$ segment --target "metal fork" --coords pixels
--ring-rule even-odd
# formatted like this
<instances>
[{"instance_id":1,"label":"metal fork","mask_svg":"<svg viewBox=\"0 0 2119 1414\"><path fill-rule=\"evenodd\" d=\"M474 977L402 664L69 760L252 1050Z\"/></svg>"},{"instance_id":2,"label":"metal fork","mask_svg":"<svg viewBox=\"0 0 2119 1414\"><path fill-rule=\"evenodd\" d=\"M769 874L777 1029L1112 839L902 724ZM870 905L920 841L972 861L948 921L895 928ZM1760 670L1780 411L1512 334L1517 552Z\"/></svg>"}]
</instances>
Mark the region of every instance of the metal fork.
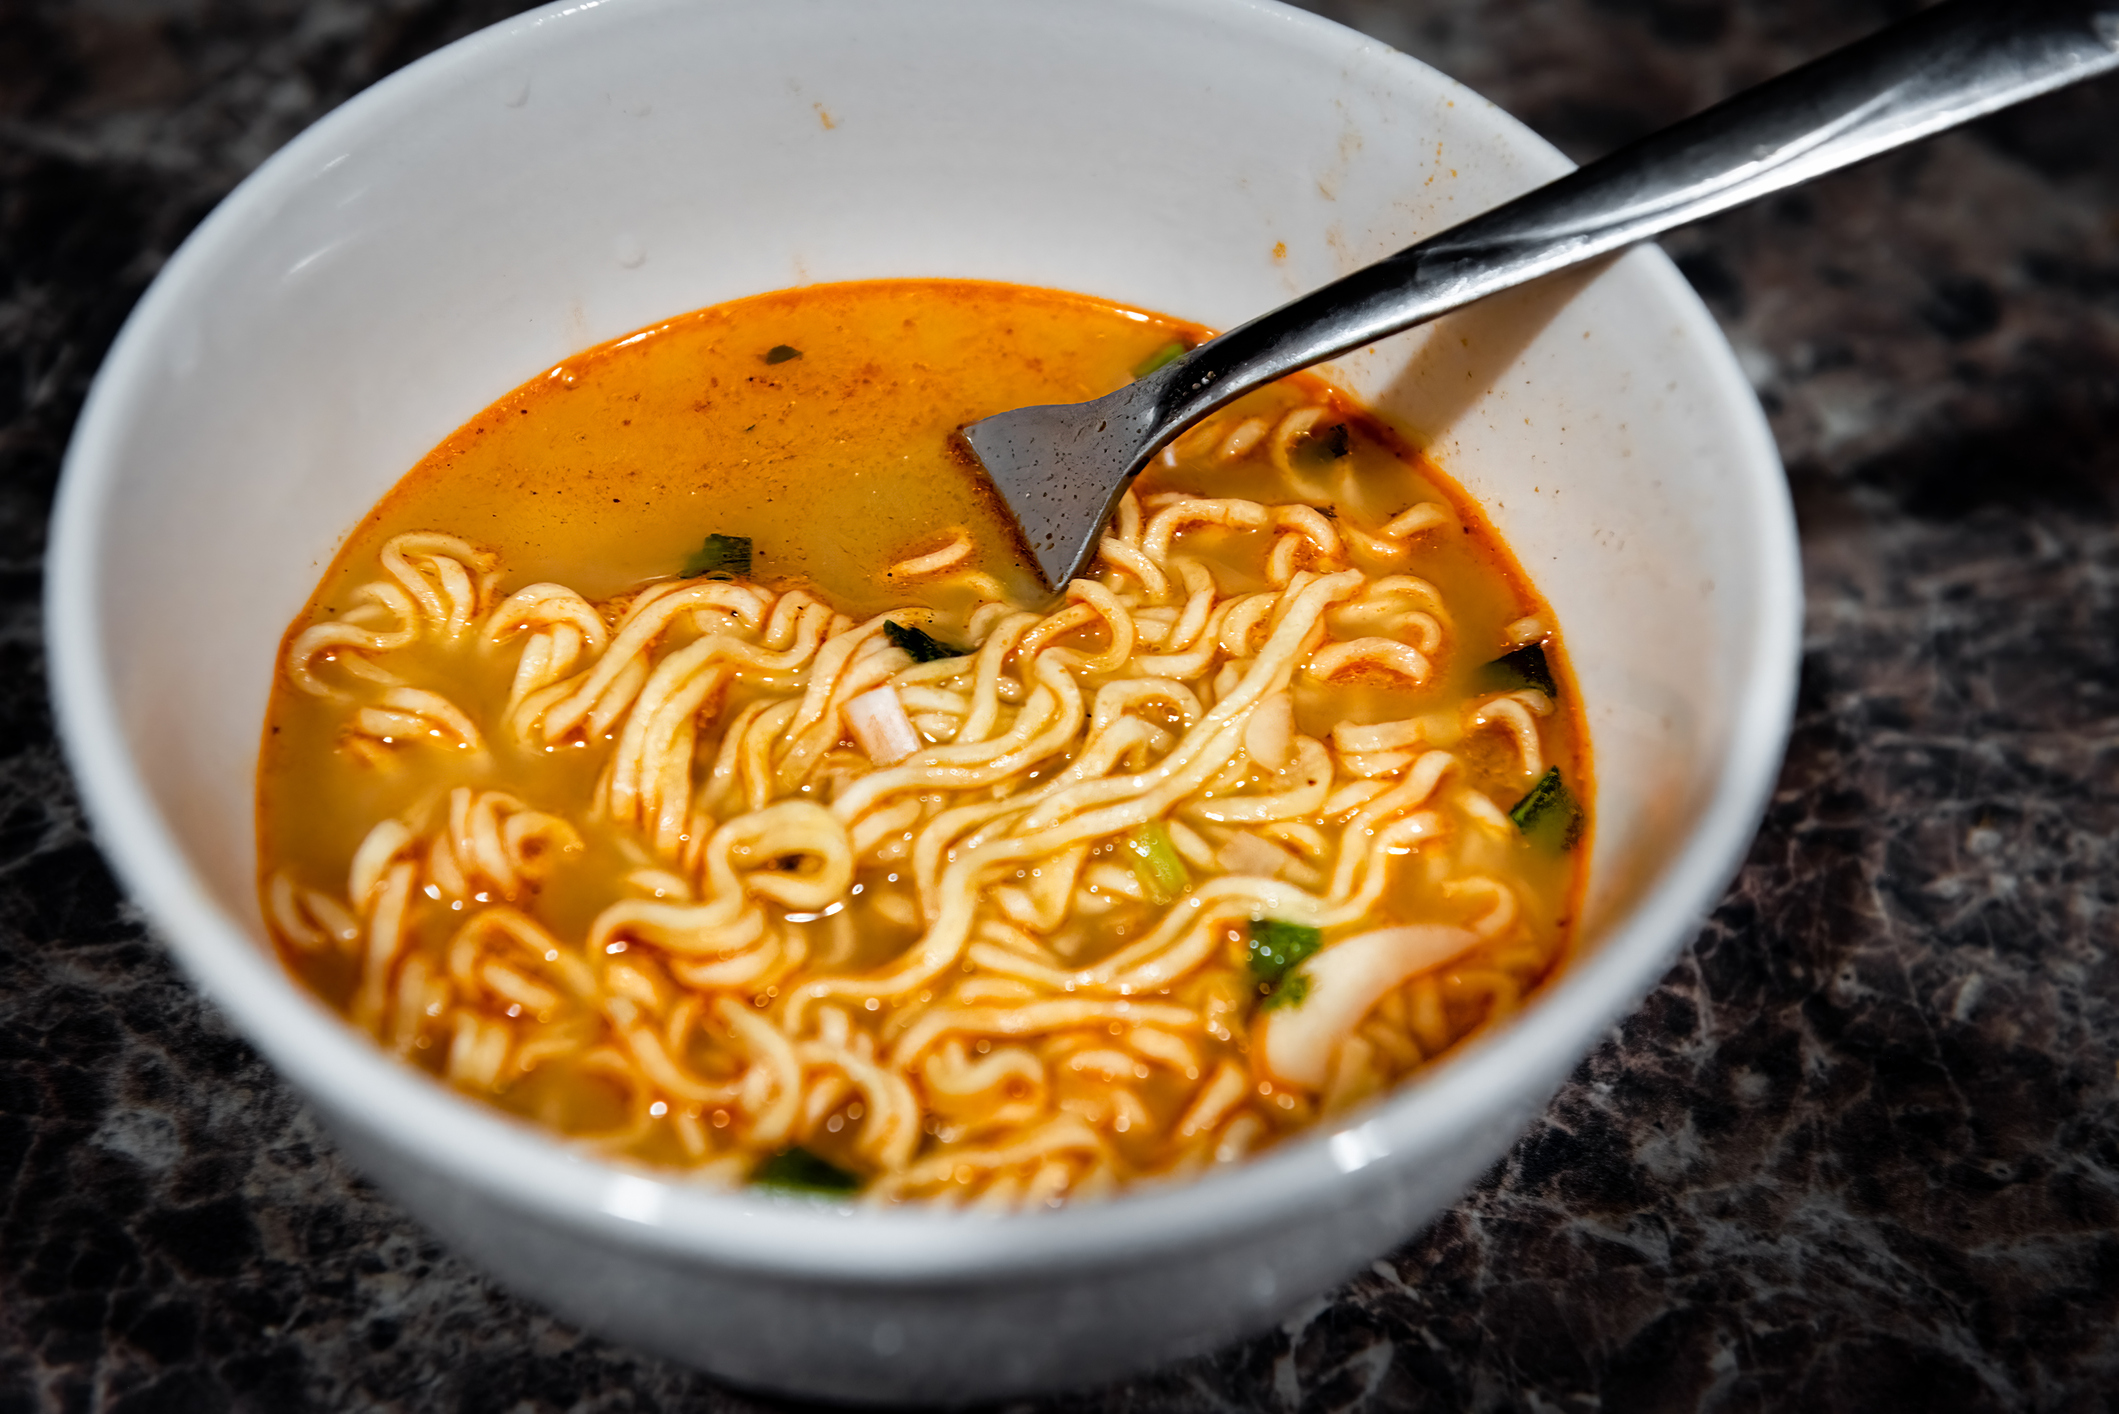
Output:
<instances>
[{"instance_id":1,"label":"metal fork","mask_svg":"<svg viewBox=\"0 0 2119 1414\"><path fill-rule=\"evenodd\" d=\"M1942 4L1768 82L1214 338L1117 392L1087 403L1021 408L970 424L962 433L1011 511L1048 585L1059 586L1079 574L1095 554L1102 528L1127 485L1168 442L1211 412L1275 378L1372 343L1503 290L1572 266L2119 66L2119 0L1948 0Z\"/></svg>"}]
</instances>

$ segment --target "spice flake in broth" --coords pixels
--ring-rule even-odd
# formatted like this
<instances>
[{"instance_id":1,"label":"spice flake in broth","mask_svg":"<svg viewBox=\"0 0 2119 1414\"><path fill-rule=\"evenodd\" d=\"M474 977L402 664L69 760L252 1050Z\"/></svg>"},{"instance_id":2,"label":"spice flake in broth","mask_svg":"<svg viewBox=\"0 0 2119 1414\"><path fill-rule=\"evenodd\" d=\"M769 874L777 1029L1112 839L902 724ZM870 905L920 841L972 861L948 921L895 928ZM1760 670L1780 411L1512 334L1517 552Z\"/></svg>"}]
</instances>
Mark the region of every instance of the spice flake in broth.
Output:
<instances>
[{"instance_id":1,"label":"spice flake in broth","mask_svg":"<svg viewBox=\"0 0 2119 1414\"><path fill-rule=\"evenodd\" d=\"M284 642L260 759L261 889L278 945L297 976L382 1044L460 1088L601 1150L734 1184L1004 1206L1055 1204L1228 1163L1404 1079L1515 1010L1563 959L1587 855L1588 749L1552 616L1477 511L1440 472L1332 388L1306 376L1261 389L1187 434L1128 493L1091 578L1045 595L990 496L948 446L955 428L1009 406L1094 398L1204 330L1070 294L964 281L883 281L785 291L696 312L573 357L483 411L428 456L357 526Z\"/></svg>"}]
</instances>

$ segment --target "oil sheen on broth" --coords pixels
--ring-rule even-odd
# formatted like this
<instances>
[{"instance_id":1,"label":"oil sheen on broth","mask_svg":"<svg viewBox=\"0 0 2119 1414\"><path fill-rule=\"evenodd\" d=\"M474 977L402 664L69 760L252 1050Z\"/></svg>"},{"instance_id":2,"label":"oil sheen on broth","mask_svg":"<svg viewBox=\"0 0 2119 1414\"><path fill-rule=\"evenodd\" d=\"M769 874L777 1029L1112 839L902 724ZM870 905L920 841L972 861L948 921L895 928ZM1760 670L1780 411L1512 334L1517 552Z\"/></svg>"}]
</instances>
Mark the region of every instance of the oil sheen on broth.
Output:
<instances>
[{"instance_id":1,"label":"oil sheen on broth","mask_svg":"<svg viewBox=\"0 0 2119 1414\"><path fill-rule=\"evenodd\" d=\"M1184 436L1128 493L1089 578L1045 594L949 434L996 410L1102 395L1203 331L1072 295L993 284L891 281L791 290L692 313L570 359L485 409L426 458L357 526L287 636L268 712L259 780L262 902L288 966L378 1043L451 1084L605 1152L728 1184L1005 1206L1051 1205L1227 1164L1403 1079L1513 1012L1565 954L1586 854L1587 747L1551 615L1470 502L1383 426L1320 381L1294 378L1247 397Z\"/></svg>"}]
</instances>

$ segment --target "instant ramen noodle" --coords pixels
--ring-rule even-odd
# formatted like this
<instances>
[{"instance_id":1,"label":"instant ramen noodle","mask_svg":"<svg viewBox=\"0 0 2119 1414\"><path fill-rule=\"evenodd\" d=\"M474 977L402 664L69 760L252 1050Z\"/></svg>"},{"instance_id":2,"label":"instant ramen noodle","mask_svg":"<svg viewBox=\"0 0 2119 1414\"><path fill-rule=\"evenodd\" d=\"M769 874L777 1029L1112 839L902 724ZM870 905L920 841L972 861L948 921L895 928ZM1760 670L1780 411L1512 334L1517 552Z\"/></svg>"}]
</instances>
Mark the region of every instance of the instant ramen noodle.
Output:
<instances>
[{"instance_id":1,"label":"instant ramen noodle","mask_svg":"<svg viewBox=\"0 0 2119 1414\"><path fill-rule=\"evenodd\" d=\"M1088 577L1045 591L951 432L1005 407L1096 397L1204 337L1198 329L1062 293L962 282L877 282L788 291L694 313L572 358L498 402L441 444L354 531L286 637L268 713L259 789L262 903L287 965L356 1027L446 1083L608 1154L722 1183L996 1206L1046 1206L1226 1165L1401 1081L1512 1013L1564 957L1586 855L1587 745L1550 614L1469 501L1374 418L1313 377L1251 394L1185 435L1124 496Z\"/></svg>"}]
</instances>

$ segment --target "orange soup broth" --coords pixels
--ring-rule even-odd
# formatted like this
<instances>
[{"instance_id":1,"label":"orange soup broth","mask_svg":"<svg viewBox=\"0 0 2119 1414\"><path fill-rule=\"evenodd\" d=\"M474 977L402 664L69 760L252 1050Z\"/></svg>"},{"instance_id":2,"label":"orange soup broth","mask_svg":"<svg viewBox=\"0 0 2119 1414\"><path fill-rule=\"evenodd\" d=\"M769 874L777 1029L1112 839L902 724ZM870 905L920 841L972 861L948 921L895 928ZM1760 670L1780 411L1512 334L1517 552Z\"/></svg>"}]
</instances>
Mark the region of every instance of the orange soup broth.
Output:
<instances>
[{"instance_id":1,"label":"orange soup broth","mask_svg":"<svg viewBox=\"0 0 2119 1414\"><path fill-rule=\"evenodd\" d=\"M893 584L884 568L939 544L950 526L969 531L977 564L1027 607L1051 603L991 494L950 441L963 424L1020 405L1088 400L1121 386L1159 348L1208 336L1201 327L1076 295L974 281L879 281L782 291L686 314L571 357L480 412L414 467L350 533L290 633L342 611L393 535L442 530L499 555L495 601L526 585L552 580L600 603L672 575L709 533L750 538L754 581L776 589L807 588L855 619L910 606L937 639L958 641L977 598L967 590ZM1430 712L1478 693L1483 665L1507 649L1506 625L1550 612L1473 501L1387 426L1317 379L1302 375L1251 394L1217 415L1142 476L1136 490L1305 501L1368 528L1423 500L1447 503L1460 524L1389 566L1349 557L1373 573L1414 573L1439 587L1451 615L1450 639L1427 685L1295 682L1297 729L1321 739L1340 721L1379 722ZM281 679L273 694L261 750L258 817L263 876L285 867L306 884L330 888L371 826L463 785L503 789L578 826L587 848L543 880L524 907L559 939L579 939L639 861L638 849L586 811L609 741L529 748L495 739L485 763L380 770L340 747L344 705L289 690ZM1513 851L1522 922L1507 946L1539 955L1526 980L1533 985L1564 958L1589 852L1587 838L1566 854ZM1263 456L1216 464L1208 452L1245 420L1324 398L1350 431L1345 455L1305 473L1296 487ZM559 1063L541 1066L490 1099L568 1133L607 1128L622 1105L618 1091ZM1452 982L1497 966L1483 945L1448 968L1423 1017L1415 1000L1393 999L1432 1059L1501 1013L1489 988ZM859 900L811 952L842 972L885 965L920 934ZM1592 799L1589 754L1560 640L1545 640L1561 706L1541 724L1546 753L1585 802ZM1187 534L1186 552L1209 562L1225 593L1266 587L1257 570L1271 531L1212 530ZM510 690L512 653L450 658L450 696L477 720L497 720ZM1503 736L1489 732L1458 743L1467 779L1506 810L1525 790ZM1389 921L1462 921L1479 910L1406 867L1387 896ZM1159 912L1135 903L1074 924L1068 961L1088 965L1138 935ZM321 997L343 1012L358 981L359 957L282 947L289 966ZM1144 1173L1157 1167L1152 1145L1194 1089L1157 1069L1140 1092L1161 1123L1122 1148ZM1188 985L1230 989L1234 1014L1246 1007L1242 942L1230 938L1230 964ZM1315 1116L1314 1097L1283 1092L1264 1111L1282 1132ZM438 955L461 912L414 920L414 942ZM868 868L860 876L869 903L901 887L895 869ZM429 683L444 673L420 645L404 653L407 678ZM731 687L730 704L792 685L752 673ZM683 1162L664 1134L632 1150L647 1161ZM444 1046L423 1043L407 1059L439 1072ZM1208 1048L1242 1052L1239 1024ZM1108 642L1098 629L1081 636L1085 652ZM809 1146L830 1157L837 1146L821 1134ZM691 1057L710 1076L725 1060Z\"/></svg>"}]
</instances>

